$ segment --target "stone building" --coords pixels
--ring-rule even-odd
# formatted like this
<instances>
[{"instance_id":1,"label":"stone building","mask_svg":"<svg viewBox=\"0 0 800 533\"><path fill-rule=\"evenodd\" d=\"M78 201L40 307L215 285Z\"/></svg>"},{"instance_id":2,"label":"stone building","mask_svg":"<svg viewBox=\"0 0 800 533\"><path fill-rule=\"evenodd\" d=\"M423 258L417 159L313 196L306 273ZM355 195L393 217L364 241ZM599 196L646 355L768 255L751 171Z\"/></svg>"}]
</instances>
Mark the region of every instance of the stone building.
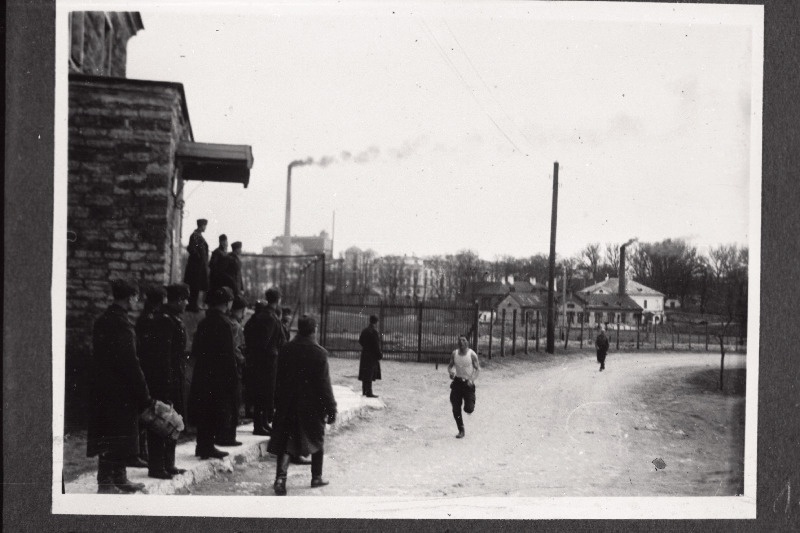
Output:
<instances>
[{"instance_id":1,"label":"stone building","mask_svg":"<svg viewBox=\"0 0 800 533\"><path fill-rule=\"evenodd\" d=\"M93 321L109 304L109 281L116 278L137 280L142 287L180 281L182 277L180 262L185 182L191 180L214 181L248 185L253 160L251 146L195 143L182 84L125 78L127 41L144 28L140 14L125 12L73 12L69 16L70 38L68 120L68 190L66 359L68 395L79 391L86 356L91 348L91 332Z\"/></svg>"}]
</instances>

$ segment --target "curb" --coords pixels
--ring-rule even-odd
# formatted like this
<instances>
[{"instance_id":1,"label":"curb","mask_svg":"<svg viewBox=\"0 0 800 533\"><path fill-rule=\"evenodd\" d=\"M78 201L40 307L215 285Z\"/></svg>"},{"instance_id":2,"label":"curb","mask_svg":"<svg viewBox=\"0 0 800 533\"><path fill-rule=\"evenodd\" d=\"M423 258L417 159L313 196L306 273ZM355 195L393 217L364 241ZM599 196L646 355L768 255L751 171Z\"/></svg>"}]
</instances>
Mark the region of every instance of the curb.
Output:
<instances>
[{"instance_id":1,"label":"curb","mask_svg":"<svg viewBox=\"0 0 800 533\"><path fill-rule=\"evenodd\" d=\"M218 472L233 472L235 465L241 465L268 455L267 446L270 438L252 435L253 425L248 424L237 427L237 440L243 443L239 447L218 447L230 453L227 458L202 460L194 456L195 441L184 442L176 447L176 466L187 469L185 473L168 480L149 478L145 468L127 468L129 481L144 484L146 494L170 495L210 478ZM369 399L359 395L346 386L334 385L333 390L338 409L337 423L326 428L326 436L331 436L339 433L368 410L386 408L381 399ZM65 485L65 493L70 494L93 494L97 492L97 472L93 471L82 475L74 481Z\"/></svg>"}]
</instances>

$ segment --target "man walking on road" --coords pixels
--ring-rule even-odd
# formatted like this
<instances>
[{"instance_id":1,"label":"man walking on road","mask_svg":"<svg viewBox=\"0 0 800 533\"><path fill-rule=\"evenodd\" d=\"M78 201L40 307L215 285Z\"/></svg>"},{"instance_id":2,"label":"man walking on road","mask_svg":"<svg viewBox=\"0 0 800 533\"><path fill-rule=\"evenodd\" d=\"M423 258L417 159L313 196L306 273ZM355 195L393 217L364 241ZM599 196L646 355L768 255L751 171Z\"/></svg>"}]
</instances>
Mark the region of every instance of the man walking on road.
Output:
<instances>
[{"instance_id":1,"label":"man walking on road","mask_svg":"<svg viewBox=\"0 0 800 533\"><path fill-rule=\"evenodd\" d=\"M322 478L325 424L332 424L336 421L337 407L331 384L327 351L315 341L316 325L315 318L304 315L298 321L298 331L296 337L282 347L279 356L276 395L276 411L272 434L268 447L268 452L277 455L276 475L274 489L276 495L286 495L286 481L290 456L302 456L311 454L311 488L323 487L329 483Z\"/></svg>"},{"instance_id":2,"label":"man walking on road","mask_svg":"<svg viewBox=\"0 0 800 533\"><path fill-rule=\"evenodd\" d=\"M380 361L382 357L380 334L377 329L379 318L375 315L369 316L369 325L360 333L359 342L362 348L360 356L359 374L358 379L362 381L362 394L369 398L378 398L373 394L372 385L373 380L381 380L381 374Z\"/></svg>"},{"instance_id":3,"label":"man walking on road","mask_svg":"<svg viewBox=\"0 0 800 533\"><path fill-rule=\"evenodd\" d=\"M604 329L601 326L599 329L599 333L596 339L595 345L597 350L597 362L601 364L599 370L601 371L605 369L605 361L606 357L609 347L609 342L607 337L606 337Z\"/></svg>"},{"instance_id":4,"label":"man walking on road","mask_svg":"<svg viewBox=\"0 0 800 533\"><path fill-rule=\"evenodd\" d=\"M87 457L99 456L97 480L99 493L130 493L144 490L144 484L131 482L127 478L126 463L139 453L139 415L152 401L137 355L136 334L128 315L137 300L138 289L131 283L123 280L113 280L112 285L113 302L95 323L93 333L93 348L89 366L89 413L87 443Z\"/></svg>"},{"instance_id":5,"label":"man walking on road","mask_svg":"<svg viewBox=\"0 0 800 533\"><path fill-rule=\"evenodd\" d=\"M200 311L199 303L201 291L208 291L209 281L208 263L209 259L209 247L202 235L207 226L207 219L197 219L197 228L192 234L189 240L188 248L188 259L185 272L184 281L190 288L190 295L187 310L194 312Z\"/></svg>"},{"instance_id":6,"label":"man walking on road","mask_svg":"<svg viewBox=\"0 0 800 533\"><path fill-rule=\"evenodd\" d=\"M478 376L480 367L478 356L470 347L466 336L461 335L458 340L459 348L452 352L448 370L451 380L451 387L450 400L454 417L459 431L455 438L464 438L465 432L462 414L462 401L464 412L471 414L474 410L476 398L474 383Z\"/></svg>"}]
</instances>

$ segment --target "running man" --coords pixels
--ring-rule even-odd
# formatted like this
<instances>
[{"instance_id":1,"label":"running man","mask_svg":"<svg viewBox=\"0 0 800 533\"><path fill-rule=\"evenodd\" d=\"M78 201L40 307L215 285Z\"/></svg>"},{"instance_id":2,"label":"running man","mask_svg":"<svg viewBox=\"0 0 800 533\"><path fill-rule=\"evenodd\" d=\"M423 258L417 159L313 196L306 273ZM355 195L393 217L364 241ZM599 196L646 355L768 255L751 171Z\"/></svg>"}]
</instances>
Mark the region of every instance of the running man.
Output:
<instances>
[{"instance_id":1,"label":"running man","mask_svg":"<svg viewBox=\"0 0 800 533\"><path fill-rule=\"evenodd\" d=\"M452 380L450 398L454 417L459 431L455 438L464 438L465 432L462 414L462 401L464 412L471 414L474 410L476 398L474 383L478 376L480 367L478 356L469 346L469 342L464 335L458 337L459 348L452 352L448 368L449 375Z\"/></svg>"}]
</instances>

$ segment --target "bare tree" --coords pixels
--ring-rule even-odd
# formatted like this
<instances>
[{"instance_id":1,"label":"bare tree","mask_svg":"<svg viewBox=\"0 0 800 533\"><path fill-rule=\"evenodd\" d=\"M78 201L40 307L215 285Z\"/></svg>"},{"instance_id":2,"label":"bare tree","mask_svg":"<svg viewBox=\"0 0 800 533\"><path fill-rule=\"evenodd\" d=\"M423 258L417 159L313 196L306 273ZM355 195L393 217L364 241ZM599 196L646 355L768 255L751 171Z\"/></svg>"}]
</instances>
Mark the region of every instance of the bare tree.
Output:
<instances>
[{"instance_id":1,"label":"bare tree","mask_svg":"<svg viewBox=\"0 0 800 533\"><path fill-rule=\"evenodd\" d=\"M591 275L591 281L593 282L597 281L601 257L600 243L589 243L580 251L580 258L587 273Z\"/></svg>"},{"instance_id":2,"label":"bare tree","mask_svg":"<svg viewBox=\"0 0 800 533\"><path fill-rule=\"evenodd\" d=\"M610 268L611 272L618 272L620 259L619 258L619 252L620 244L608 243L605 246L605 265Z\"/></svg>"}]
</instances>

